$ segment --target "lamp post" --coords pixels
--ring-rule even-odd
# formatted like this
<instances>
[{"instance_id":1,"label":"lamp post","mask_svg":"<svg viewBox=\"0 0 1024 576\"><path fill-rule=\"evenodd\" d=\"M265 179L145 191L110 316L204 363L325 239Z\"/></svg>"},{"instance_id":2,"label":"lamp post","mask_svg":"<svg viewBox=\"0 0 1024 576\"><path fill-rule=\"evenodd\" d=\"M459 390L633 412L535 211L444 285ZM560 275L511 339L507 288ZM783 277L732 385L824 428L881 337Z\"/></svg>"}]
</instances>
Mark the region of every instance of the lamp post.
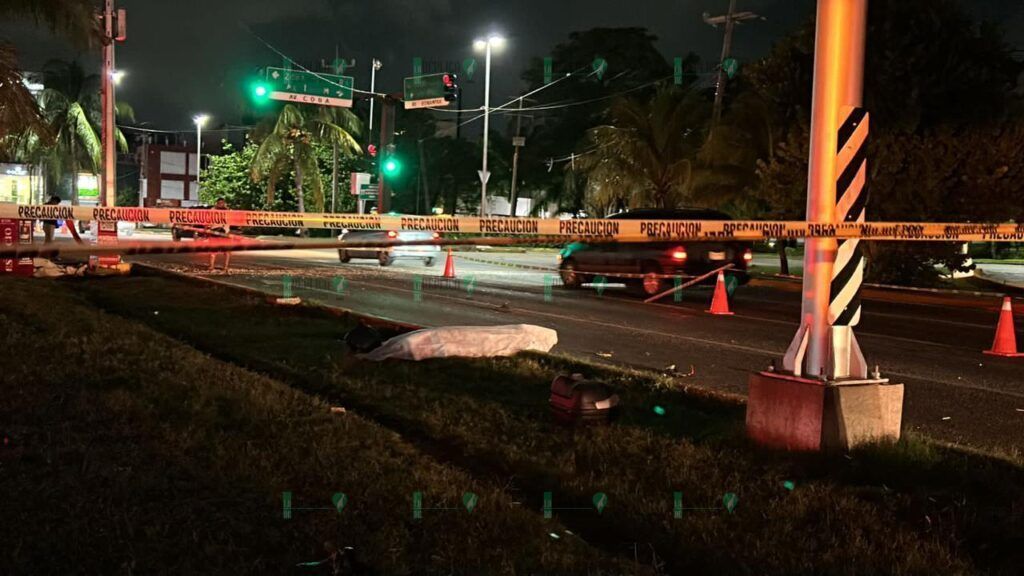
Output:
<instances>
[{"instance_id":1,"label":"lamp post","mask_svg":"<svg viewBox=\"0 0 1024 576\"><path fill-rule=\"evenodd\" d=\"M196 178L197 200L200 185L201 163L201 139L203 126L208 122L209 116L205 114L198 114L193 119L197 129L197 155Z\"/></svg>"},{"instance_id":2,"label":"lamp post","mask_svg":"<svg viewBox=\"0 0 1024 576\"><path fill-rule=\"evenodd\" d=\"M479 175L481 182L481 194L480 217L486 216L487 183L490 175L487 167L488 161L489 114L490 80L491 76L490 69L492 50L499 49L505 45L505 39L499 35L493 34L485 39L478 39L473 43L476 50L485 52L485 83L484 106L484 115L482 165Z\"/></svg>"}]
</instances>

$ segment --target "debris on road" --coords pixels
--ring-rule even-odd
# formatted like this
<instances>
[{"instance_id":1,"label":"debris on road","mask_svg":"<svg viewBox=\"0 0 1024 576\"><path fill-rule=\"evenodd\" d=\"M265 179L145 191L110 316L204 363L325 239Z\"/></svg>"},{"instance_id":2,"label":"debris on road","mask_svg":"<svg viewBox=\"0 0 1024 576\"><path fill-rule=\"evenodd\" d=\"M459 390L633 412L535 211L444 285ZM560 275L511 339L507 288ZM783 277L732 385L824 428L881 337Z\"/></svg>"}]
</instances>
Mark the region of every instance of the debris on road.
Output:
<instances>
[{"instance_id":1,"label":"debris on road","mask_svg":"<svg viewBox=\"0 0 1024 576\"><path fill-rule=\"evenodd\" d=\"M610 352L596 352L595 354L600 357L605 358L612 358L613 354Z\"/></svg>"},{"instance_id":2,"label":"debris on road","mask_svg":"<svg viewBox=\"0 0 1024 576\"><path fill-rule=\"evenodd\" d=\"M381 346L361 357L368 360L377 361L388 359L411 360L451 357L487 357L510 356L523 351L549 352L557 343L558 337L555 330L534 325L518 324L494 326L453 326L418 330L389 339Z\"/></svg>"}]
</instances>

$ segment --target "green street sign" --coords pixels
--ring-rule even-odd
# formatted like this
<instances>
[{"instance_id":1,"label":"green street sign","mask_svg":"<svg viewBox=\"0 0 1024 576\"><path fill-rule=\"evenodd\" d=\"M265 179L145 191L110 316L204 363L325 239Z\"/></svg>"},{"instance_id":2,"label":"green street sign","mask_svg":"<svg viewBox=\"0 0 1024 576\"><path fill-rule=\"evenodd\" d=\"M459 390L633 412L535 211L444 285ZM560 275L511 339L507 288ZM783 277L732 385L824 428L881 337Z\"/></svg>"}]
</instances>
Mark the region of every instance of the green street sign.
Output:
<instances>
[{"instance_id":1,"label":"green street sign","mask_svg":"<svg viewBox=\"0 0 1024 576\"><path fill-rule=\"evenodd\" d=\"M739 68L739 64L737 60L733 58L727 58L722 63L722 67L729 79L734 78Z\"/></svg>"},{"instance_id":2,"label":"green street sign","mask_svg":"<svg viewBox=\"0 0 1024 576\"><path fill-rule=\"evenodd\" d=\"M354 81L352 77L276 68L268 68L266 72L266 81L270 99L281 101L313 105L351 108L353 103L353 89Z\"/></svg>"},{"instance_id":3,"label":"green street sign","mask_svg":"<svg viewBox=\"0 0 1024 576\"><path fill-rule=\"evenodd\" d=\"M406 109L410 109L447 106L449 102L445 99L444 73L410 77L404 79L404 86L403 97Z\"/></svg>"},{"instance_id":4,"label":"green street sign","mask_svg":"<svg viewBox=\"0 0 1024 576\"><path fill-rule=\"evenodd\" d=\"M378 200L378 193L362 193L358 195L358 200Z\"/></svg>"},{"instance_id":5,"label":"green street sign","mask_svg":"<svg viewBox=\"0 0 1024 576\"><path fill-rule=\"evenodd\" d=\"M608 68L608 63L604 58L600 57L596 57L593 62L592 65L593 70L599 80L602 80Z\"/></svg>"},{"instance_id":6,"label":"green street sign","mask_svg":"<svg viewBox=\"0 0 1024 576\"><path fill-rule=\"evenodd\" d=\"M544 70L543 75L544 73L544 85L551 84L553 77L553 61L552 57L545 57L543 60Z\"/></svg>"},{"instance_id":7,"label":"green street sign","mask_svg":"<svg viewBox=\"0 0 1024 576\"><path fill-rule=\"evenodd\" d=\"M462 63L462 71L467 81L471 81L475 73L477 63L475 58L466 58Z\"/></svg>"},{"instance_id":8,"label":"green street sign","mask_svg":"<svg viewBox=\"0 0 1024 576\"><path fill-rule=\"evenodd\" d=\"M683 58L679 57L674 57L674 85L681 85L683 81Z\"/></svg>"}]
</instances>

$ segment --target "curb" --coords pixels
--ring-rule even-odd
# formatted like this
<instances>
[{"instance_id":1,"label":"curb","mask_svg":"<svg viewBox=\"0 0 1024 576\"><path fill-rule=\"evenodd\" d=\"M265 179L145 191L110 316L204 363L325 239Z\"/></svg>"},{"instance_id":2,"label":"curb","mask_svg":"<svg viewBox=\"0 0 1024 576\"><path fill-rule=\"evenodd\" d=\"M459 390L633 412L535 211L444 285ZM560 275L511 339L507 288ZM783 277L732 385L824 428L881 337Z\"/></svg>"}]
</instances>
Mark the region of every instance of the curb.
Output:
<instances>
[{"instance_id":1,"label":"curb","mask_svg":"<svg viewBox=\"0 0 1024 576\"><path fill-rule=\"evenodd\" d=\"M1016 294L1024 292L1024 287L1019 287L1011 284L1001 283L985 277L976 272L977 278L1002 289L1008 289L1014 293L974 291L951 289L927 288L869 283L863 283L864 287L896 292L910 292L927 293L943 295L952 295L969 296L983 298L990 298L1010 296L1018 300L1024 299ZM770 281L802 282L803 276L775 274L754 275L754 278Z\"/></svg>"},{"instance_id":2,"label":"curb","mask_svg":"<svg viewBox=\"0 0 1024 576\"><path fill-rule=\"evenodd\" d=\"M363 314L344 307L312 303L303 300L298 306L323 311L334 316L345 318L350 317L370 326L388 328L404 332L419 330L427 327L399 321L387 318ZM204 282L239 292L271 302L275 295L253 288L245 287L211 278L190 275L169 270L147 264L136 263L132 264L144 274L167 277L196 282Z\"/></svg>"}]
</instances>

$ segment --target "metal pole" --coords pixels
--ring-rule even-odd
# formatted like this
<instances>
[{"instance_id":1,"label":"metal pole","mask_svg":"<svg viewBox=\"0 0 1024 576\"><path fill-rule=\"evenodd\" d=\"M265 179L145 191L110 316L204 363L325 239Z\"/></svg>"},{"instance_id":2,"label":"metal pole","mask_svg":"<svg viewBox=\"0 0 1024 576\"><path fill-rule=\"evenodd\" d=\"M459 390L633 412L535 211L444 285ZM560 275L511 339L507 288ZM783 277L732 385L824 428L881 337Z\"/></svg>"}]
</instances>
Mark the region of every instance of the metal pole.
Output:
<instances>
[{"instance_id":1,"label":"metal pole","mask_svg":"<svg viewBox=\"0 0 1024 576\"><path fill-rule=\"evenodd\" d=\"M369 118L368 139L372 143L372 133L374 122L374 114L375 94L372 93L370 100ZM381 66L380 60L372 59L371 68L371 81L370 92L375 93L375 76L376 72Z\"/></svg>"},{"instance_id":2,"label":"metal pole","mask_svg":"<svg viewBox=\"0 0 1024 576\"><path fill-rule=\"evenodd\" d=\"M717 127L721 117L723 100L724 100L725 78L724 61L728 59L731 52L731 47L735 22L734 16L736 8L736 0L730 0L729 8L726 18L726 25L724 43L717 76L717 83L714 104L711 132Z\"/></svg>"},{"instance_id":3,"label":"metal pole","mask_svg":"<svg viewBox=\"0 0 1024 576\"><path fill-rule=\"evenodd\" d=\"M518 163L520 152L521 124L522 116L523 98L520 98L519 105L519 114L517 115L516 132L516 136L513 143L514 147L514 152L512 170L512 177L510 197L511 206L510 209L510 217L517 217L517 212L516 210L518 201L517 192Z\"/></svg>"},{"instance_id":4,"label":"metal pole","mask_svg":"<svg viewBox=\"0 0 1024 576\"><path fill-rule=\"evenodd\" d=\"M845 107L862 105L863 74L867 11L867 0L818 0L808 184L807 222L827 223L836 222L837 136L841 112ZM784 359L784 368L792 373L825 378L827 366L845 362L833 353L848 354L856 345L851 332L847 335L852 342L846 342L841 349L834 349L828 317L833 267L837 252L837 240L828 238L808 238L805 247L801 326Z\"/></svg>"},{"instance_id":5,"label":"metal pole","mask_svg":"<svg viewBox=\"0 0 1024 576\"><path fill-rule=\"evenodd\" d=\"M197 155L196 178L196 195L198 199L200 185L201 163L201 145L202 121L196 121L197 131Z\"/></svg>"},{"instance_id":6,"label":"metal pole","mask_svg":"<svg viewBox=\"0 0 1024 576\"><path fill-rule=\"evenodd\" d=\"M481 185L481 194L480 217L486 217L486 207L487 185L489 179L488 168L488 146L489 116L490 108L489 104L490 88L490 73L492 42L489 38L486 45L485 68L484 122L483 133L482 168L480 175Z\"/></svg>"},{"instance_id":7,"label":"metal pole","mask_svg":"<svg viewBox=\"0 0 1024 576\"><path fill-rule=\"evenodd\" d=\"M105 0L104 11L104 33L102 84L102 131L104 164L103 169L103 192L100 205L112 207L116 205L116 156L114 130L115 118L113 73L115 69L114 38L113 22L114 0ZM77 174L72 176L77 178Z\"/></svg>"}]
</instances>

